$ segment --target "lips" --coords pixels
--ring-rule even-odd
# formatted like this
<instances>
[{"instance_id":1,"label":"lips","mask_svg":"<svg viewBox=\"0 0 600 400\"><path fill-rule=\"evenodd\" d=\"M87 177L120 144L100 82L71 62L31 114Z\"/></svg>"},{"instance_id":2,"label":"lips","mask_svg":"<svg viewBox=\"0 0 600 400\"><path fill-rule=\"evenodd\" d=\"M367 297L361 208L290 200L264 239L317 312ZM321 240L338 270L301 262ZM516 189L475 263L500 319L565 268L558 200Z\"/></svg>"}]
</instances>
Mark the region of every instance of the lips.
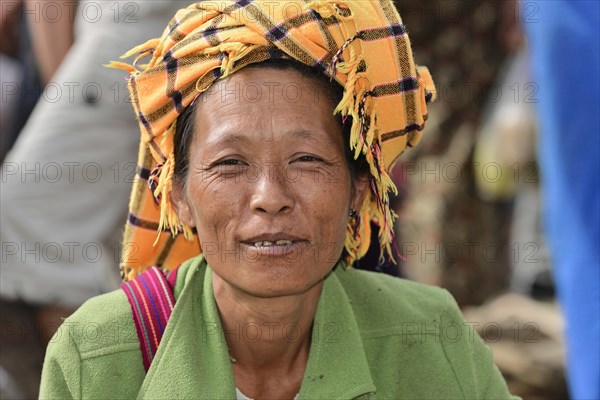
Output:
<instances>
[{"instance_id":1,"label":"lips","mask_svg":"<svg viewBox=\"0 0 600 400\"><path fill-rule=\"evenodd\" d=\"M303 248L309 241L301 237L282 232L265 232L240 241L251 253L260 256L270 255L268 256L286 255Z\"/></svg>"},{"instance_id":2,"label":"lips","mask_svg":"<svg viewBox=\"0 0 600 400\"><path fill-rule=\"evenodd\" d=\"M292 240L282 239L281 239L274 242L270 241L260 241L254 242L254 246L257 247L268 247L276 245L290 245L294 242Z\"/></svg>"},{"instance_id":3,"label":"lips","mask_svg":"<svg viewBox=\"0 0 600 400\"><path fill-rule=\"evenodd\" d=\"M263 233L249 237L249 238L241 240L242 243L255 246L256 247L264 247L276 245L287 245L295 243L293 242L298 242L307 241L304 238L286 233L282 232L271 232L267 233Z\"/></svg>"}]
</instances>

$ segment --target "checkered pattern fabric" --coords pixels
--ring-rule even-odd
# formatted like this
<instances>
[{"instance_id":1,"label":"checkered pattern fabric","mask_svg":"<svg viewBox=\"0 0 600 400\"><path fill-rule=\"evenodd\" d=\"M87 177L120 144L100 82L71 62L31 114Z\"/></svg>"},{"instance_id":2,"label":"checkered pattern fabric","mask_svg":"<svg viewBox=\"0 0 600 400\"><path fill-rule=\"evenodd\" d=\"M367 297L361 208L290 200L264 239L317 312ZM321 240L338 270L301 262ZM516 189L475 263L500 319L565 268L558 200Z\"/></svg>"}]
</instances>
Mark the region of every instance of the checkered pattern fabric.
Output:
<instances>
[{"instance_id":1,"label":"checkered pattern fabric","mask_svg":"<svg viewBox=\"0 0 600 400\"><path fill-rule=\"evenodd\" d=\"M153 264L169 270L202 251L193 230L181 223L169 201L174 166L173 139L176 120L180 113L215 82L250 64L280 57L290 58L320 70L344 87L344 95L334 112L353 117L350 144L357 156L362 153L369 163L371 172L371 192L360 211L359 231L349 225L345 247L348 253L348 265L364 255L369 246L371 219L379 225L382 254L390 254L395 215L389 206L389 195L397 190L387 173L404 149L418 143L427 117L426 103L435 98L435 89L427 68L415 66L407 32L391 0L321 0L312 2L300 0L201 1L179 11L171 21L160 38L150 40L126 53L123 58L138 55L133 63L112 62L110 66L130 71L129 90L142 133L139 157L139 172L131 196L129 217L125 232L121 269L125 279L132 278ZM138 61L151 56L147 65L137 66Z\"/></svg>"}]
</instances>

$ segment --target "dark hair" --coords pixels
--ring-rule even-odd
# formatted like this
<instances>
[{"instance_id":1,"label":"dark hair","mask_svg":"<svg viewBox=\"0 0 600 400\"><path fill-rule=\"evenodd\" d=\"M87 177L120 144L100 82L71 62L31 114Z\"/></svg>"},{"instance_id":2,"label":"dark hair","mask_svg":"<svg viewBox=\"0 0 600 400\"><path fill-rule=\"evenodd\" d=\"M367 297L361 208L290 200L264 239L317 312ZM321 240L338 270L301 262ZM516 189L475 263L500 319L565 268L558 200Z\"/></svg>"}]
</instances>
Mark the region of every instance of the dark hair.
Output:
<instances>
[{"instance_id":1,"label":"dark hair","mask_svg":"<svg viewBox=\"0 0 600 400\"><path fill-rule=\"evenodd\" d=\"M175 162L174 177L175 182L183 183L188 173L189 153L195 130L195 115L196 101L182 112L177 119L174 140L174 158ZM339 102L343 95L343 87L319 70L296 61L288 59L277 58L249 65L244 68L272 68L282 70L293 70L310 79L326 87L329 97L332 101L332 110ZM363 154L358 159L354 159L354 155L349 145L350 131L352 124L352 118L348 116L344 123L340 115L336 115L336 119L342 131L346 162L350 171L352 182L358 176L369 173L369 167Z\"/></svg>"}]
</instances>

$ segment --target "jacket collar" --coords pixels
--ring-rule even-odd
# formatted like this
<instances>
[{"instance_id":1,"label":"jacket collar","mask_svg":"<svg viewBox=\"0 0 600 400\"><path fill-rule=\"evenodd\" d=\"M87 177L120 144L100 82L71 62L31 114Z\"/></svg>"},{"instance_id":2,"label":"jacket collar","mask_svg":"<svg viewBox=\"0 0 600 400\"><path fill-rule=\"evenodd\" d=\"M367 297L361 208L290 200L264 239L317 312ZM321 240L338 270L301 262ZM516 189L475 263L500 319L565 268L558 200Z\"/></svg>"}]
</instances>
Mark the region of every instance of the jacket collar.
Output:
<instances>
[{"instance_id":1,"label":"jacket collar","mask_svg":"<svg viewBox=\"0 0 600 400\"><path fill-rule=\"evenodd\" d=\"M155 357L138 394L138 398L187 398L210 399L235 399L235 385L227 347L212 289L212 271L201 256L185 272L184 283ZM311 347L307 366L299 395L300 399L320 398L337 399L353 399L375 391L359 331L347 296L335 273L330 273L325 280L315 317Z\"/></svg>"}]
</instances>

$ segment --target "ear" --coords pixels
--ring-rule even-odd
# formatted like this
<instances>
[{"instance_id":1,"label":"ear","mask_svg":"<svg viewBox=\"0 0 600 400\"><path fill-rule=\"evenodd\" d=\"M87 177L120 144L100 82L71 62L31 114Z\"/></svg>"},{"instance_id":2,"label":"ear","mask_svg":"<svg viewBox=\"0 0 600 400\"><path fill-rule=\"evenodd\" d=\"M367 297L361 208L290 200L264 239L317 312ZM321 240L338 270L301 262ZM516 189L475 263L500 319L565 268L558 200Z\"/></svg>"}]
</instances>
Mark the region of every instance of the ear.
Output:
<instances>
[{"instance_id":1,"label":"ear","mask_svg":"<svg viewBox=\"0 0 600 400\"><path fill-rule=\"evenodd\" d=\"M195 222L193 216L192 210L186 198L184 185L174 182L170 194L170 199L174 210L178 216L181 221L185 224L191 227L195 227Z\"/></svg>"},{"instance_id":2,"label":"ear","mask_svg":"<svg viewBox=\"0 0 600 400\"><path fill-rule=\"evenodd\" d=\"M369 189L369 183L370 175L366 172L355 177L353 184L353 191L350 206L359 213L365 198L368 193Z\"/></svg>"}]
</instances>

